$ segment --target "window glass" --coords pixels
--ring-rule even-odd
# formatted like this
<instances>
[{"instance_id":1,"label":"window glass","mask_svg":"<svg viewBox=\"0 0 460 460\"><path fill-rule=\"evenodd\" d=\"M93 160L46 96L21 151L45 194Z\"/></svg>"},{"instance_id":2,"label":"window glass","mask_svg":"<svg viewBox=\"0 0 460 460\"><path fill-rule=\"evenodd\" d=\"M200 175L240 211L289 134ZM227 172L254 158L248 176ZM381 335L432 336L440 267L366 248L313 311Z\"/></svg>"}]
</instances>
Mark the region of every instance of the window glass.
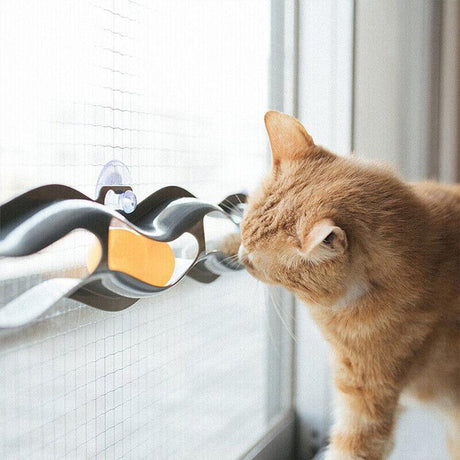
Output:
<instances>
[{"instance_id":1,"label":"window glass","mask_svg":"<svg viewBox=\"0 0 460 460\"><path fill-rule=\"evenodd\" d=\"M0 197L1 203L30 188L49 183L63 183L94 197L97 177L106 162L119 159L129 167L138 201L164 185L180 185L201 198L216 203L230 193L252 188L266 171L268 160L263 118L269 96L270 0L69 1L30 2L23 0L2 0L0 7ZM168 293L142 300L123 312L106 313L66 299L29 327L0 332L0 458L234 458L251 447L289 406L289 378L283 387L268 385L274 372L289 374L289 355L283 339L268 328L265 288L244 272L223 276L211 285L202 285L189 279ZM32 258L0 259L0 306L49 276L68 276L82 265L92 236L78 230ZM281 405L269 406L275 390Z\"/></svg>"}]
</instances>

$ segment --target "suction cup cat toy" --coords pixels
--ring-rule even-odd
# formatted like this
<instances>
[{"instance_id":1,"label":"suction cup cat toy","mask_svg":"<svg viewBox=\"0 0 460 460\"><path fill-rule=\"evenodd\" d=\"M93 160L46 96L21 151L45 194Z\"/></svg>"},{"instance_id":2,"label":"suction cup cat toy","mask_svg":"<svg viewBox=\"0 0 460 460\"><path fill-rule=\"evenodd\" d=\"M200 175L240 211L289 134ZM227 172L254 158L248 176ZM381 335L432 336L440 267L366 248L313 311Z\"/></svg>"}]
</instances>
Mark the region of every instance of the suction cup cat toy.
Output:
<instances>
[{"instance_id":1,"label":"suction cup cat toy","mask_svg":"<svg viewBox=\"0 0 460 460\"><path fill-rule=\"evenodd\" d=\"M46 185L27 192L0 206L0 257L27 257L40 251L76 229L85 229L96 237L88 255L86 275L79 278L69 277L48 279L18 296L0 309L0 329L21 326L37 318L63 297L69 297L101 310L116 311L125 309L142 297L148 297L173 287L187 275L201 282L210 283L223 273L242 269L241 265L228 259L227 255L206 247L210 239L205 230L204 220L209 217L225 221L235 232L239 231L240 215L246 198L244 194L231 195L218 205L213 205L200 200L183 188L171 186L160 189L139 203L130 185L129 170L120 162L109 162L101 172L96 189L96 201L74 189L63 185Z\"/></svg>"}]
</instances>

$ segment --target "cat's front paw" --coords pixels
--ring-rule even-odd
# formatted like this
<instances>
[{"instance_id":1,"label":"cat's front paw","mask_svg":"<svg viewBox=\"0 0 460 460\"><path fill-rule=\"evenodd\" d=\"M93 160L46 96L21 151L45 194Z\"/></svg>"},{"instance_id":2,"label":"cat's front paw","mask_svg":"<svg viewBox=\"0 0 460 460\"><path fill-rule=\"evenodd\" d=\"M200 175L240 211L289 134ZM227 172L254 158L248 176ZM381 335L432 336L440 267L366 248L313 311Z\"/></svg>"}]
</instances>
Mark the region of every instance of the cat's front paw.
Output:
<instances>
[{"instance_id":1,"label":"cat's front paw","mask_svg":"<svg viewBox=\"0 0 460 460\"><path fill-rule=\"evenodd\" d=\"M233 260L236 264L238 261L238 253L241 242L240 233L230 233L219 239L206 239L206 253L217 251L221 252L228 256L228 260ZM180 256L187 259L195 259L197 250L196 244L190 244L183 248Z\"/></svg>"},{"instance_id":2,"label":"cat's front paw","mask_svg":"<svg viewBox=\"0 0 460 460\"><path fill-rule=\"evenodd\" d=\"M233 256L237 259L239 249L241 242L241 238L239 233L230 233L222 240L217 243L216 248L218 250L229 256Z\"/></svg>"}]
</instances>

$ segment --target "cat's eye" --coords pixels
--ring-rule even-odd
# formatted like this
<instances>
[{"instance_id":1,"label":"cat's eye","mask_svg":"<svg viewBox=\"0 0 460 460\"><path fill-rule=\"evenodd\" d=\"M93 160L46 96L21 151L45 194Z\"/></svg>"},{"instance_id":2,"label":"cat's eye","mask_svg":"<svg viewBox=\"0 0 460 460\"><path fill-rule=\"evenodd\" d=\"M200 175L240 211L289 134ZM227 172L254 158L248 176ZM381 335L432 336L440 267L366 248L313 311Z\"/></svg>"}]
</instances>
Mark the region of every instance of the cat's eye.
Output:
<instances>
[{"instance_id":1,"label":"cat's eye","mask_svg":"<svg viewBox=\"0 0 460 460\"><path fill-rule=\"evenodd\" d=\"M335 236L335 234L336 233L332 232L323 240L323 243L327 245L331 245Z\"/></svg>"}]
</instances>

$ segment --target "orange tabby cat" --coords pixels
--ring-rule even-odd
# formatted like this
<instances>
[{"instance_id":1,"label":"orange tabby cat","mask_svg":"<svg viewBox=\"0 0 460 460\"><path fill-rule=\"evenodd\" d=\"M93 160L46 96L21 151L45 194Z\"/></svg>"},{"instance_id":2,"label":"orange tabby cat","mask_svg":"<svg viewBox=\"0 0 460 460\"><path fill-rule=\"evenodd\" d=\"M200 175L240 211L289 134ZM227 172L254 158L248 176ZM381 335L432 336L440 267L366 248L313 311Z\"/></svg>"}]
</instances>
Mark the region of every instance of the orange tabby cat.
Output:
<instances>
[{"instance_id":1,"label":"orange tabby cat","mask_svg":"<svg viewBox=\"0 0 460 460\"><path fill-rule=\"evenodd\" d=\"M460 458L460 185L446 186L430 183L406 184L389 172L350 158L339 157L316 145L300 123L290 116L276 112L267 112L265 119L273 156L273 169L257 192L251 196L242 225L242 244L239 251L240 257L250 273L265 282L284 286L306 303L323 334L332 346L337 398L335 423L326 459L382 459L389 453L398 405L402 392L409 394L440 409L448 422L449 452L454 460Z\"/></svg>"}]
</instances>

